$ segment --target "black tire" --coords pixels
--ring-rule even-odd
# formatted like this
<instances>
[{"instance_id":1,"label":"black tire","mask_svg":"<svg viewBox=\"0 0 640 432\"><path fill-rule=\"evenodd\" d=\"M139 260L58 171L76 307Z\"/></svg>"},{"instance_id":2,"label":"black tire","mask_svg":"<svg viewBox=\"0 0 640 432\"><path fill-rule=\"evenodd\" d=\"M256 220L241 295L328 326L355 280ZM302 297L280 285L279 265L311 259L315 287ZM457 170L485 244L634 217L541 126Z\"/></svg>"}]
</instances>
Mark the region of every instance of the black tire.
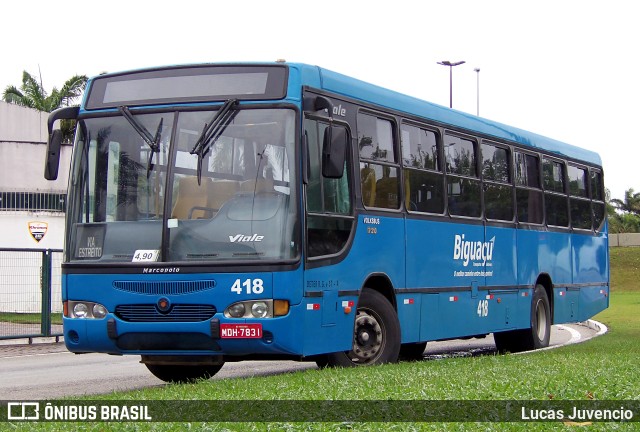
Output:
<instances>
[{"instance_id":1,"label":"black tire","mask_svg":"<svg viewBox=\"0 0 640 432\"><path fill-rule=\"evenodd\" d=\"M318 356L315 360L316 365L321 369L325 368L329 365L327 355L320 355L322 356Z\"/></svg>"},{"instance_id":2,"label":"black tire","mask_svg":"<svg viewBox=\"0 0 640 432\"><path fill-rule=\"evenodd\" d=\"M402 344L400 349L399 356L400 361L413 361L420 360L424 358L424 352L427 346L427 342L421 342L419 343L414 343Z\"/></svg>"},{"instance_id":3,"label":"black tire","mask_svg":"<svg viewBox=\"0 0 640 432\"><path fill-rule=\"evenodd\" d=\"M519 352L532 350L546 347L549 345L551 321L550 303L546 291L542 285L536 285L533 296L531 306L531 311L530 328L528 329L496 333L494 335L497 350L500 352Z\"/></svg>"},{"instance_id":4,"label":"black tire","mask_svg":"<svg viewBox=\"0 0 640 432\"><path fill-rule=\"evenodd\" d=\"M146 364L145 365L152 374L163 381L173 383L191 383L201 379L208 379L213 376L222 368L223 364L215 365L168 365Z\"/></svg>"},{"instance_id":5,"label":"black tire","mask_svg":"<svg viewBox=\"0 0 640 432\"><path fill-rule=\"evenodd\" d=\"M396 312L390 302L379 292L368 289L364 289L359 299L354 326L353 347L351 351L327 354L327 365L335 367L347 367L382 364L397 361L400 349L400 326Z\"/></svg>"}]
</instances>

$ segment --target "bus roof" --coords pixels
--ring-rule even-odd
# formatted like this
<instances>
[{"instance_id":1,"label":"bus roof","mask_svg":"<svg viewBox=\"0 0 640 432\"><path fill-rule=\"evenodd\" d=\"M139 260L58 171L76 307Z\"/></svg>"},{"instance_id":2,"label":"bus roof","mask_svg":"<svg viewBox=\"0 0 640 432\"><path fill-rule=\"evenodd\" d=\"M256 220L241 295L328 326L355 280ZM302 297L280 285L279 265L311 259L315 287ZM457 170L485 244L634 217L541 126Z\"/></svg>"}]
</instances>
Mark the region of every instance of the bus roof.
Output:
<instances>
[{"instance_id":1,"label":"bus roof","mask_svg":"<svg viewBox=\"0 0 640 432\"><path fill-rule=\"evenodd\" d=\"M602 164L600 156L595 152L514 127L446 107L413 97L353 78L321 67L300 63L269 62L217 63L190 65L178 65L135 70L103 75L92 78L86 88L92 89L95 80L99 78L175 68L204 67L210 66L214 67L273 66L287 67L298 72L289 75L288 90L289 97L298 98L300 86L307 86L342 95L348 98L362 101L432 121L442 125L489 137L515 142L522 145L556 154L560 156L599 166ZM82 108L87 109L87 94L85 93Z\"/></svg>"},{"instance_id":2,"label":"bus roof","mask_svg":"<svg viewBox=\"0 0 640 432\"><path fill-rule=\"evenodd\" d=\"M569 158L601 166L601 158L597 153L537 134L503 124L406 95L319 67L293 63L286 63L292 68L300 70L302 85L306 85L342 95L430 120L441 124L463 129L470 132L506 140L534 148L557 154Z\"/></svg>"}]
</instances>

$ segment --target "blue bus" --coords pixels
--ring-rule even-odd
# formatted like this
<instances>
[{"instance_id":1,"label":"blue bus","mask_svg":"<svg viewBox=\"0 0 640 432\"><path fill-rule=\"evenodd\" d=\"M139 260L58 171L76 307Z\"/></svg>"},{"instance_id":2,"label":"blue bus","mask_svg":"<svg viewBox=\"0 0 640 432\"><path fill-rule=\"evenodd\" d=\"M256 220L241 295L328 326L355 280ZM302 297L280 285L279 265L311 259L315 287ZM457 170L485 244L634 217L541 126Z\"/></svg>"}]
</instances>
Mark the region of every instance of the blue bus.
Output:
<instances>
[{"instance_id":1,"label":"blue bus","mask_svg":"<svg viewBox=\"0 0 640 432\"><path fill-rule=\"evenodd\" d=\"M81 106L63 108L50 115L45 178L57 178L61 132L54 127L58 120L76 120L77 126L70 172L62 285L64 339L69 351L139 356L152 374L165 381L185 381L213 376L226 362L253 359L287 359L315 361L320 367L369 365L422 357L427 341L494 335L497 350L515 352L548 346L551 324L583 321L609 306L608 246L602 164L598 154L522 130L393 92L319 67L295 63L268 63L184 65L105 74L89 80Z\"/></svg>"}]
</instances>

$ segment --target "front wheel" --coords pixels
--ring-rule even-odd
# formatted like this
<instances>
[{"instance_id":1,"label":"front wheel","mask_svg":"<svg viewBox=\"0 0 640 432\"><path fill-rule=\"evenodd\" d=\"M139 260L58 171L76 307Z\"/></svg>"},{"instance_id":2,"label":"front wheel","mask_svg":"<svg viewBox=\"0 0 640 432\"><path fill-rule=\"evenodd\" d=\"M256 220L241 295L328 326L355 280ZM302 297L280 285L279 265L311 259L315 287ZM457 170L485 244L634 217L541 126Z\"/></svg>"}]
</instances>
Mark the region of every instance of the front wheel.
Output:
<instances>
[{"instance_id":1,"label":"front wheel","mask_svg":"<svg viewBox=\"0 0 640 432\"><path fill-rule=\"evenodd\" d=\"M190 383L202 379L208 379L213 376L222 368L223 364L215 365L190 365L144 364L152 374L163 381L173 383Z\"/></svg>"},{"instance_id":2,"label":"front wheel","mask_svg":"<svg viewBox=\"0 0 640 432\"><path fill-rule=\"evenodd\" d=\"M550 338L551 319L550 304L546 291L542 285L536 285L532 299L531 310L530 328L522 330L517 330L505 332L495 333L494 337L497 349L501 352L519 352L548 347Z\"/></svg>"},{"instance_id":3,"label":"front wheel","mask_svg":"<svg viewBox=\"0 0 640 432\"><path fill-rule=\"evenodd\" d=\"M397 362L400 350L400 326L396 312L392 305L381 293L368 289L364 289L359 300L355 318L352 351L327 354L326 361L329 366L338 366L347 367Z\"/></svg>"}]
</instances>

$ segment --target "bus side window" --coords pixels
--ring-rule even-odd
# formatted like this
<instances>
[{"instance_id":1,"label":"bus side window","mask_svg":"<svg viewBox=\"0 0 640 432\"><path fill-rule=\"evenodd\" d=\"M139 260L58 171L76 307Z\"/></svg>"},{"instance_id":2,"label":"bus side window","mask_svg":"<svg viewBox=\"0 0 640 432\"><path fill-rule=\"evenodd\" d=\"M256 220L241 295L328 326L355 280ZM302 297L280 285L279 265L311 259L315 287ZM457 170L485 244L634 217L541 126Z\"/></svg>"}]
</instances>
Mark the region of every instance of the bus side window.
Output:
<instances>
[{"instance_id":1,"label":"bus side window","mask_svg":"<svg viewBox=\"0 0 640 432\"><path fill-rule=\"evenodd\" d=\"M358 113L358 141L360 158L361 190L364 206L369 207L396 209L400 208L400 172L396 157L393 134L393 125L391 121L379 118L368 114Z\"/></svg>"},{"instance_id":2,"label":"bus side window","mask_svg":"<svg viewBox=\"0 0 640 432\"><path fill-rule=\"evenodd\" d=\"M595 170L590 170L591 180L591 190L592 204L594 227L598 232L603 230L605 218L605 202L604 204L605 197L603 183L602 172Z\"/></svg>"},{"instance_id":3,"label":"bus side window","mask_svg":"<svg viewBox=\"0 0 640 432\"><path fill-rule=\"evenodd\" d=\"M542 162L543 172L543 183L545 199L545 212L547 225L565 227L569 226L568 205L565 183L565 167L563 162L553 160L545 157Z\"/></svg>"},{"instance_id":4,"label":"bus side window","mask_svg":"<svg viewBox=\"0 0 640 432\"><path fill-rule=\"evenodd\" d=\"M480 182L477 167L477 147L474 141L453 135L449 134L445 134L444 148L446 169L447 173L447 187L449 214L454 216L475 217L479 217L482 215Z\"/></svg>"},{"instance_id":5,"label":"bus side window","mask_svg":"<svg viewBox=\"0 0 640 432\"><path fill-rule=\"evenodd\" d=\"M587 171L585 168L569 165L568 170L570 201L571 224L573 228L580 229L590 230L592 226L591 204L589 198L588 192Z\"/></svg>"},{"instance_id":6,"label":"bus side window","mask_svg":"<svg viewBox=\"0 0 640 432\"><path fill-rule=\"evenodd\" d=\"M345 160L343 177L335 179L322 177L322 140L328 124L320 121L305 119L305 126L306 141L308 146L308 182L306 186L306 204L307 216L306 220L307 238L307 253L309 257L313 257L337 254L344 248L349 237L353 226L352 205L350 183L349 156Z\"/></svg>"},{"instance_id":7,"label":"bus side window","mask_svg":"<svg viewBox=\"0 0 640 432\"><path fill-rule=\"evenodd\" d=\"M443 176L441 172L441 165L439 159L439 150L440 146L438 136L435 132L412 125L402 124L401 131L402 158L405 182L405 205L408 211L442 214L444 209Z\"/></svg>"},{"instance_id":8,"label":"bus side window","mask_svg":"<svg viewBox=\"0 0 640 432\"><path fill-rule=\"evenodd\" d=\"M515 172L516 194L517 210L518 222L524 223L539 224L543 224L543 201L540 178L539 159L537 156L520 152L515 152Z\"/></svg>"},{"instance_id":9,"label":"bus side window","mask_svg":"<svg viewBox=\"0 0 640 432\"><path fill-rule=\"evenodd\" d=\"M482 153L482 174L484 182L484 196L485 212L487 219L507 221L513 221L514 209L512 187L510 181L510 154L509 149L497 146L491 144L483 143L481 147Z\"/></svg>"}]
</instances>

